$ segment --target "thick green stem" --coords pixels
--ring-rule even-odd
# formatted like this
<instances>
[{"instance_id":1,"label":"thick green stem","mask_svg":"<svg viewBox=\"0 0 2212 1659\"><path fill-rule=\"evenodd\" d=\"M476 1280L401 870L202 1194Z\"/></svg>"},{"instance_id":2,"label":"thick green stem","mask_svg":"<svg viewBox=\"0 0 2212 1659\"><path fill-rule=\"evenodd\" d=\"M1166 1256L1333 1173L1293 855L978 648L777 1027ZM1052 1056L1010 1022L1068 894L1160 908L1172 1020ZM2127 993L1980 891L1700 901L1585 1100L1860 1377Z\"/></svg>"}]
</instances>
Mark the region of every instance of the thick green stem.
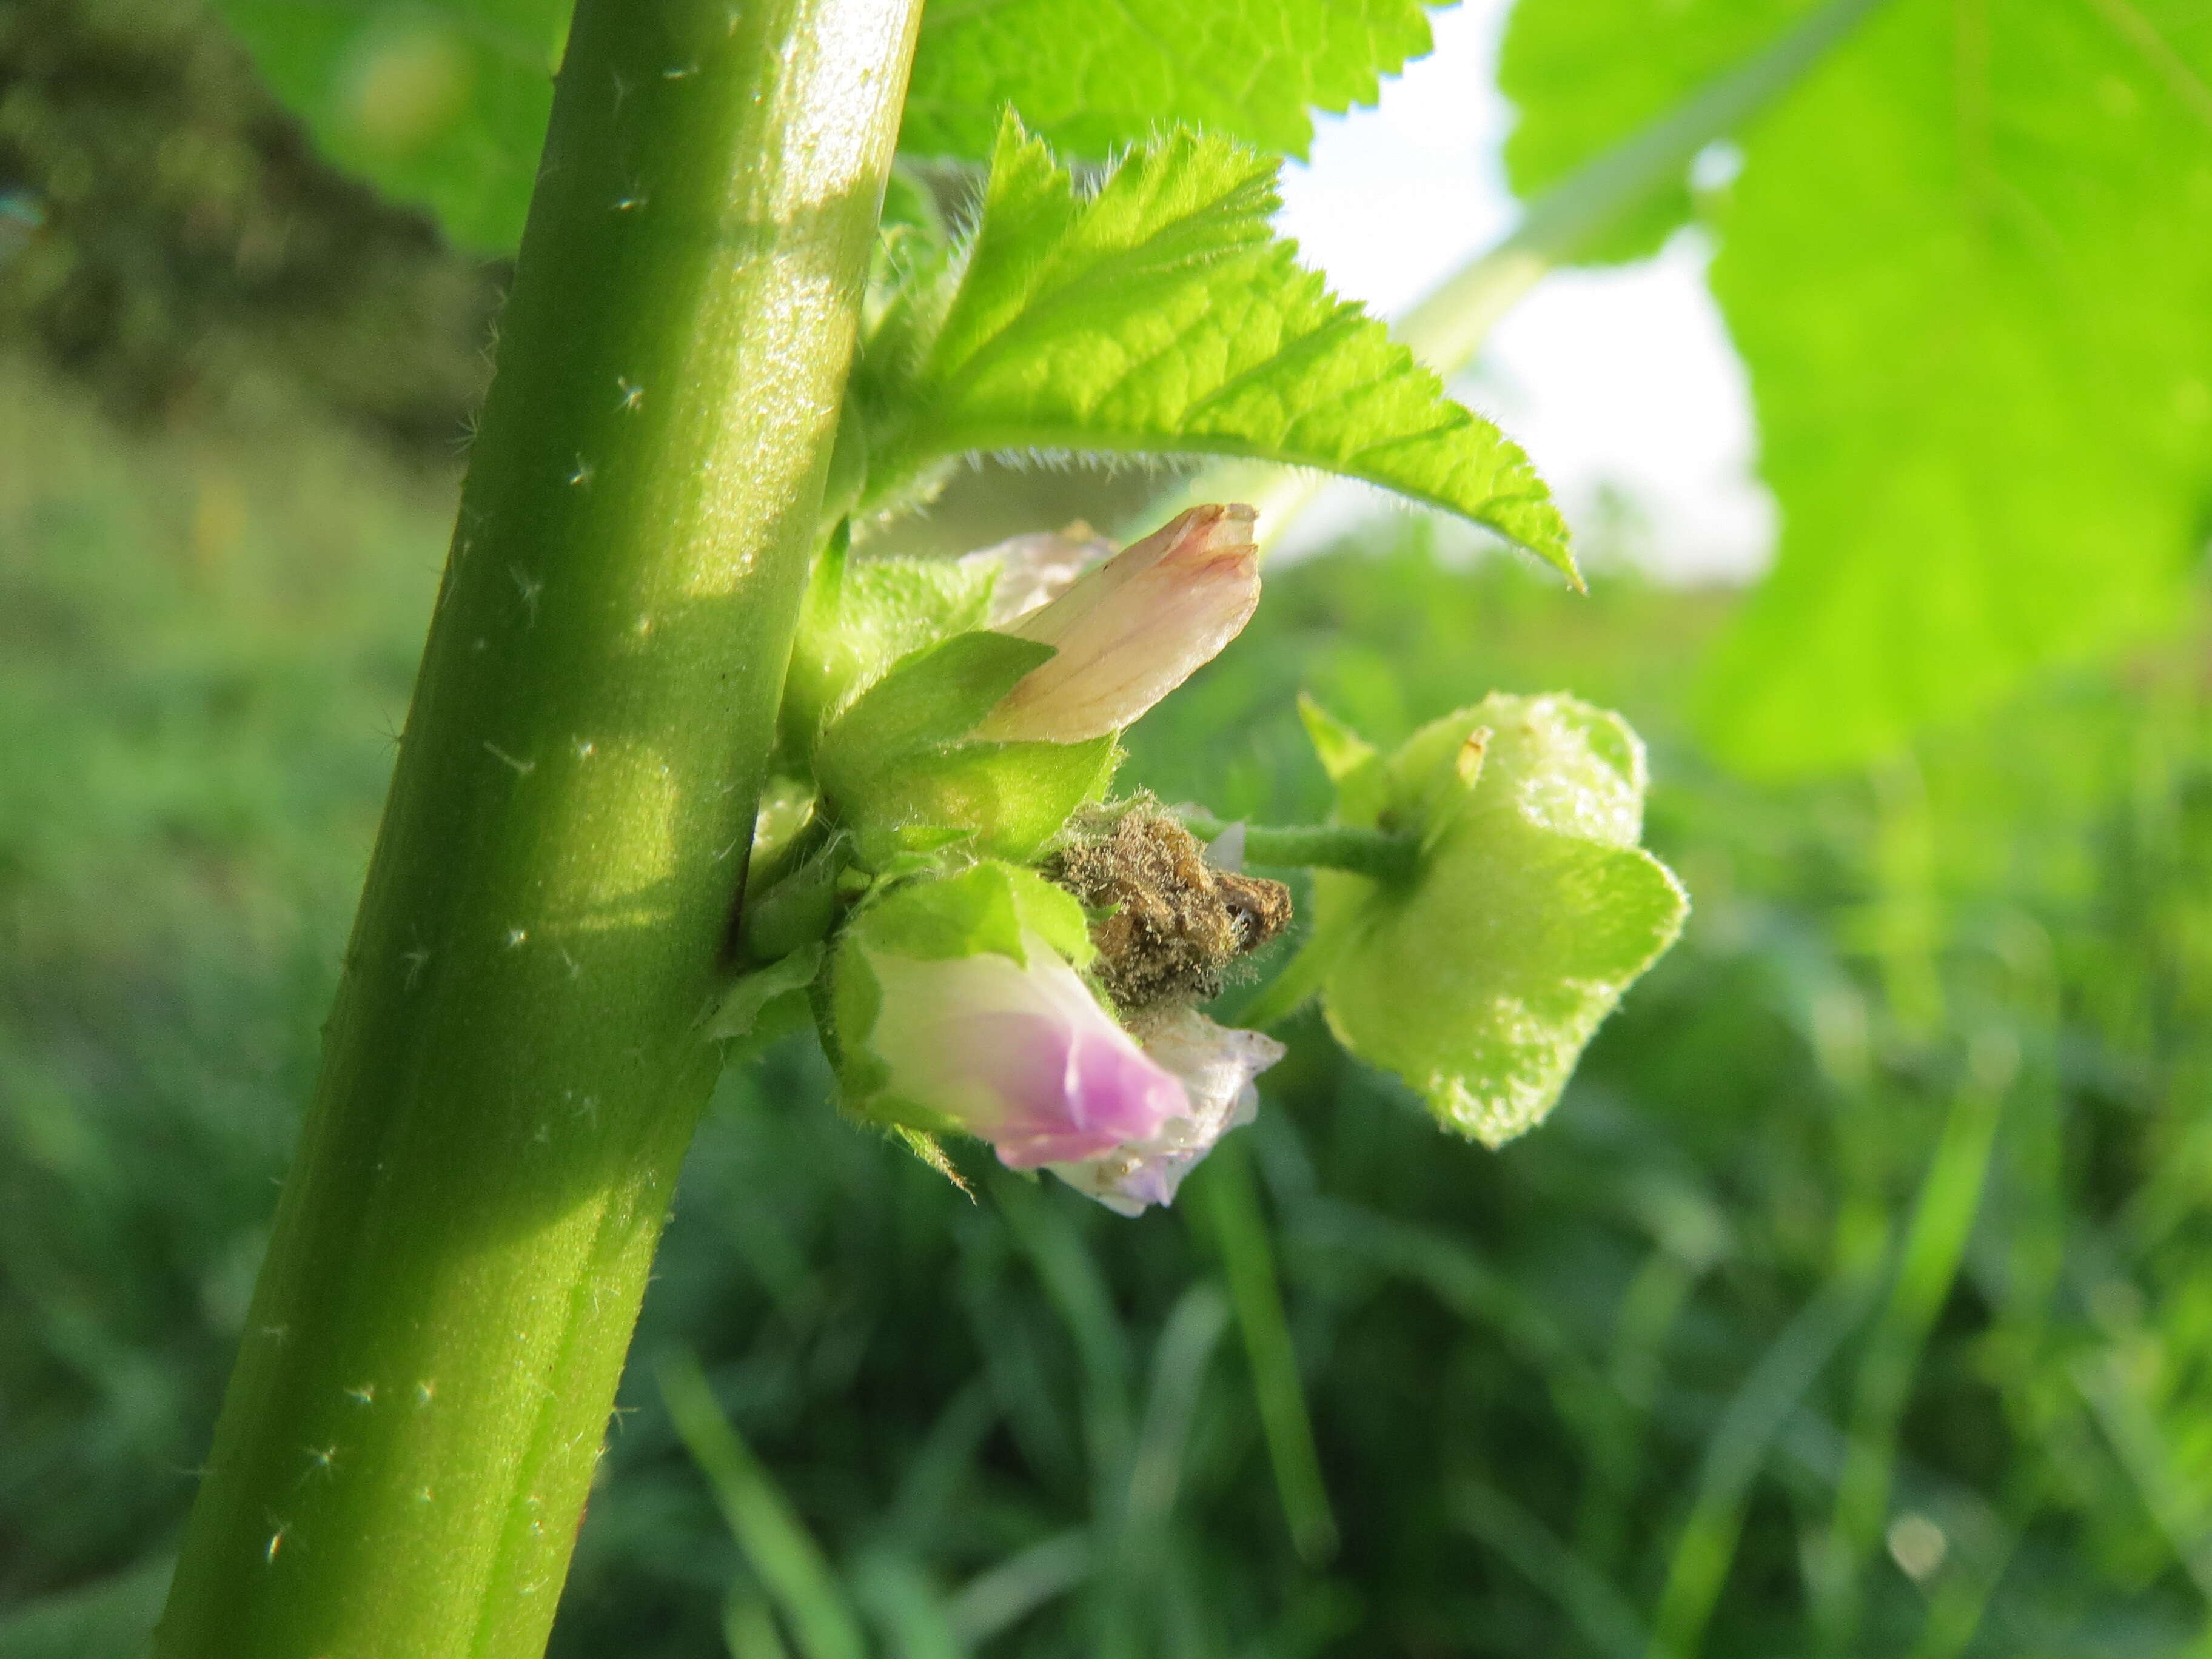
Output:
<instances>
[{"instance_id":1,"label":"thick green stem","mask_svg":"<svg viewBox=\"0 0 2212 1659\"><path fill-rule=\"evenodd\" d=\"M719 1058L695 1027L717 988L817 516L872 237L902 101L920 0L582 0L570 38L491 394L310 1111L156 1644L164 1659L411 1659L539 1654L550 1626L665 1209Z\"/></svg>"},{"instance_id":2,"label":"thick green stem","mask_svg":"<svg viewBox=\"0 0 2212 1659\"><path fill-rule=\"evenodd\" d=\"M1281 867L1322 867L1349 871L1380 880L1400 879L1411 874L1418 859L1419 843L1413 836L1383 830L1336 825L1270 828L1247 824L1243 828L1243 858L1253 864ZM1182 820L1193 835L1211 843L1237 826L1200 814L1184 814Z\"/></svg>"}]
</instances>

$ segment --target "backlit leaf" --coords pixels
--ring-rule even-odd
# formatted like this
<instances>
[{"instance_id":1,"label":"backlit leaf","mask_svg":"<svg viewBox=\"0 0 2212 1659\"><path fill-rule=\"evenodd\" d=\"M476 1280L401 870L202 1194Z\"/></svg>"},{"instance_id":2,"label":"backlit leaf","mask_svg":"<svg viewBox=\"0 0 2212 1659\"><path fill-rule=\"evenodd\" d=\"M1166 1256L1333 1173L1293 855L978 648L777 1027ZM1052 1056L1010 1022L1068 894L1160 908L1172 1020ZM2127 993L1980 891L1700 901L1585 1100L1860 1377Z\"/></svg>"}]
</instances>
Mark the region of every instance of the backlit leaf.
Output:
<instances>
[{"instance_id":1,"label":"backlit leaf","mask_svg":"<svg viewBox=\"0 0 2212 1659\"><path fill-rule=\"evenodd\" d=\"M365 177L392 199L431 210L454 243L485 253L509 252L519 243L551 105L552 84L572 7L552 0L216 0L216 9L244 42L261 74L333 160Z\"/></svg>"},{"instance_id":2,"label":"backlit leaf","mask_svg":"<svg viewBox=\"0 0 2212 1659\"><path fill-rule=\"evenodd\" d=\"M1304 157L1312 136L1309 107L1336 111L1376 100L1380 79L1430 50L1430 27L1419 0L934 0L924 15L901 143L914 153L982 159L990 155L1001 112L1008 106L1063 153L1094 159L1149 138L1169 123L1185 123L1276 152Z\"/></svg>"},{"instance_id":3,"label":"backlit leaf","mask_svg":"<svg viewBox=\"0 0 2212 1659\"><path fill-rule=\"evenodd\" d=\"M1784 514L1778 565L1712 665L1705 707L1708 728L1729 756L1754 769L1791 770L1854 763L1896 747L1918 726L1988 707L2039 666L2112 648L2174 619L2203 541L2212 451L2212 40L2186 0L2083 0L2082 4L1958 8L1943 0L1889 0L1798 92L1744 135L1744 169L1711 216L1720 241L1711 283L1748 368L1759 420L1761 467ZM1669 0L1525 0L1505 56L1509 89L1524 108L1515 182L1533 190L1811 8Z\"/></svg>"},{"instance_id":4,"label":"backlit leaf","mask_svg":"<svg viewBox=\"0 0 2212 1659\"><path fill-rule=\"evenodd\" d=\"M1521 450L1489 423L1445 397L1441 383L1358 306L1337 300L1271 228L1276 162L1223 139L1177 132L1133 152L1090 193L1037 143L1010 124L1001 137L975 239L948 308L927 348L865 354L855 388L869 435L870 501L883 507L927 483L933 468L963 453L1015 449L1244 456L1313 467L1364 480L1485 525L1573 574L1562 520Z\"/></svg>"}]
</instances>

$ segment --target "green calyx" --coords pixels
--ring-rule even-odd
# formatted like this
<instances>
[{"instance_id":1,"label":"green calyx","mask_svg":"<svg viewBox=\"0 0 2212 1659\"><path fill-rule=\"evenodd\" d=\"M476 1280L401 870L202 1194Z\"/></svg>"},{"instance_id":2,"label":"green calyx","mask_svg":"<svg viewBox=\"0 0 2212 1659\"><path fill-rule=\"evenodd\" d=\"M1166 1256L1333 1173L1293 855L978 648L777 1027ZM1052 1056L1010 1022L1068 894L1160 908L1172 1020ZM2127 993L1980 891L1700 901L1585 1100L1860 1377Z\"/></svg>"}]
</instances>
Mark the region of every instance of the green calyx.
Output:
<instances>
[{"instance_id":1,"label":"green calyx","mask_svg":"<svg viewBox=\"0 0 2212 1659\"><path fill-rule=\"evenodd\" d=\"M789 765L812 775L825 818L849 836L848 861L880 874L903 859L960 841L969 854L1024 861L1036 857L1079 806L1102 795L1121 757L1111 736L1076 744L983 742L969 735L1023 678L1054 655L1053 647L984 629L998 573L990 561L871 558L849 555L841 532L818 562L787 684L781 741Z\"/></svg>"},{"instance_id":2,"label":"green calyx","mask_svg":"<svg viewBox=\"0 0 2212 1659\"><path fill-rule=\"evenodd\" d=\"M1444 1126L1494 1147L1535 1126L1555 1103L1583 1048L1625 990L1679 936L1688 903L1674 874L1638 844L1646 776L1643 745L1620 717L1568 697L1495 696L1425 726L1387 757L1310 704L1307 726L1337 788L1342 823L1413 838L1420 851L1411 878L1390 881L1337 869L1316 872L1313 939L1265 1000L1274 1016L1317 988L1331 1029L1347 1050L1403 1078Z\"/></svg>"}]
</instances>

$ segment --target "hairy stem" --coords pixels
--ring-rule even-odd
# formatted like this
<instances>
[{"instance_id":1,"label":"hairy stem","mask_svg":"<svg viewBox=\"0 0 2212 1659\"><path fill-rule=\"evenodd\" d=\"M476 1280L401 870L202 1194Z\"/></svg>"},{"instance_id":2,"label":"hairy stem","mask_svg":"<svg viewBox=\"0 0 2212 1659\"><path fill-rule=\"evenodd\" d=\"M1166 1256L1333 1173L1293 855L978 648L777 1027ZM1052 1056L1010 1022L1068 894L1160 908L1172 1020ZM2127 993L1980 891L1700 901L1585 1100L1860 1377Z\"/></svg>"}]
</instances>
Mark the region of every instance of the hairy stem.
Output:
<instances>
[{"instance_id":1,"label":"hairy stem","mask_svg":"<svg viewBox=\"0 0 2212 1659\"><path fill-rule=\"evenodd\" d=\"M1242 827L1243 858L1253 864L1281 867L1322 867L1349 871L1380 880L1401 879L1413 873L1419 847L1415 836L1377 830L1335 825L1283 827L1238 826L1200 814L1185 814L1182 820L1193 835L1211 843L1235 828Z\"/></svg>"},{"instance_id":2,"label":"hairy stem","mask_svg":"<svg viewBox=\"0 0 2212 1659\"><path fill-rule=\"evenodd\" d=\"M719 1061L695 1026L717 988L821 500L873 228L896 130L920 0L581 0L570 39L488 406L299 1157L280 1198L271 1243L155 1650L166 1659L431 1659L542 1652L676 1171Z\"/></svg>"}]
</instances>

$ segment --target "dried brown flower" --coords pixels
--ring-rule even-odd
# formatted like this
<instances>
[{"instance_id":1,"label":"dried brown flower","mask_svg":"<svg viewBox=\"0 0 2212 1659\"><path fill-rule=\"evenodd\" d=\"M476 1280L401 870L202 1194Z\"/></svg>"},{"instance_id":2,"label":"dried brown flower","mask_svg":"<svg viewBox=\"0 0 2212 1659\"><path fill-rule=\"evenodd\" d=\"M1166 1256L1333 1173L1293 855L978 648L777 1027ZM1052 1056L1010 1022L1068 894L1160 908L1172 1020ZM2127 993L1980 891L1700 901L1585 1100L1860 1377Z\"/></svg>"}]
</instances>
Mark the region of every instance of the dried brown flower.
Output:
<instances>
[{"instance_id":1,"label":"dried brown flower","mask_svg":"<svg viewBox=\"0 0 2212 1659\"><path fill-rule=\"evenodd\" d=\"M1191 1004L1218 995L1229 965L1279 935L1290 921L1290 891L1281 883L1216 869L1205 860L1203 846L1179 821L1147 799L1117 808L1100 809L1074 821L1073 840L1047 867L1047 874L1103 916L1092 924L1091 935L1100 951L1099 978L1124 1012L1169 1003Z\"/></svg>"}]
</instances>

